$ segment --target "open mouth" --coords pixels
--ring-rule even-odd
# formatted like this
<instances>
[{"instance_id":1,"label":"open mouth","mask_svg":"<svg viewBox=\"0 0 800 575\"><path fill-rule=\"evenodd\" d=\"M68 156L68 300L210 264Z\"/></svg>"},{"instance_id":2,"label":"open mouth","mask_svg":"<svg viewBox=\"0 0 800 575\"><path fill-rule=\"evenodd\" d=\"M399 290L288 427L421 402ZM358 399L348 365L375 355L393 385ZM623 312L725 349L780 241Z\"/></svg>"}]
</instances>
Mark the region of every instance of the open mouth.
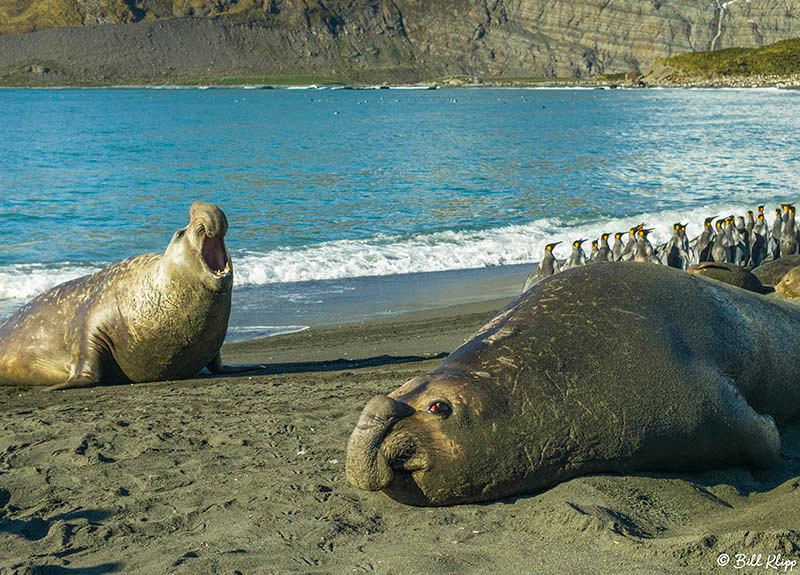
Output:
<instances>
[{"instance_id":1,"label":"open mouth","mask_svg":"<svg viewBox=\"0 0 800 575\"><path fill-rule=\"evenodd\" d=\"M207 236L203 238L202 257L209 270L216 276L221 278L231 274L231 268L222 238L212 238Z\"/></svg>"}]
</instances>

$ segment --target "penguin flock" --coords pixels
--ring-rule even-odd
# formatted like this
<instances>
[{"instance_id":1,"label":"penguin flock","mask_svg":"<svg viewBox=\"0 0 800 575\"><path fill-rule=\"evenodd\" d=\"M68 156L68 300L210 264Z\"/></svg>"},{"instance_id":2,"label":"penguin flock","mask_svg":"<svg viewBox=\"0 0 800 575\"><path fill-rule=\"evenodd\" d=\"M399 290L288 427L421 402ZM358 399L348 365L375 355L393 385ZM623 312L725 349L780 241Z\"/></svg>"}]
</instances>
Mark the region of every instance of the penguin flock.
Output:
<instances>
[{"instance_id":1,"label":"penguin flock","mask_svg":"<svg viewBox=\"0 0 800 575\"><path fill-rule=\"evenodd\" d=\"M684 270L693 265L705 262L728 263L750 268L757 267L767 260L775 260L781 257L800 253L800 230L795 221L795 204L782 204L776 209L774 222L769 227L764 211L764 205L758 206L756 212L748 209L746 216L710 217L704 219L702 232L690 241L686 233L688 224L673 223L671 239L663 244L654 247L647 237L654 228L645 228L644 223L631 228L626 232L614 233L613 245L609 246L610 234L604 233L591 243L592 248L588 258L582 246L588 239L580 239L572 242L572 251L567 259L560 261L554 256L553 249L562 242L548 243L544 249L544 257L538 266L525 281L523 292L544 279L569 268L599 262L633 261L665 265Z\"/></svg>"}]
</instances>

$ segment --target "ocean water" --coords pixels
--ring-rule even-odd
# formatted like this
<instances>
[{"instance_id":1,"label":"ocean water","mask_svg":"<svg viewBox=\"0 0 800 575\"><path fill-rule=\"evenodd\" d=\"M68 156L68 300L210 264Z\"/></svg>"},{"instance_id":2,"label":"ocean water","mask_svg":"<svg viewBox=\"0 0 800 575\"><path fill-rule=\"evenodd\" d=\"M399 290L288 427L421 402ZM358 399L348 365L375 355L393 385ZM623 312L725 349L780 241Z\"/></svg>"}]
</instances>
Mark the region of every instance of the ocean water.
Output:
<instances>
[{"instance_id":1,"label":"ocean water","mask_svg":"<svg viewBox=\"0 0 800 575\"><path fill-rule=\"evenodd\" d=\"M555 254L566 258L570 240L623 230L644 221L657 242L668 240L672 222L689 222L689 236L698 234L705 215L740 214L758 204L774 205L800 199L800 92L774 89L697 90L481 89L421 90L218 89L0 90L0 318L42 291L126 257L165 248L173 231L187 223L189 205L198 198L223 207L231 224L227 240L235 268L234 307L228 339L233 340L515 294L547 242L563 240Z\"/></svg>"}]
</instances>

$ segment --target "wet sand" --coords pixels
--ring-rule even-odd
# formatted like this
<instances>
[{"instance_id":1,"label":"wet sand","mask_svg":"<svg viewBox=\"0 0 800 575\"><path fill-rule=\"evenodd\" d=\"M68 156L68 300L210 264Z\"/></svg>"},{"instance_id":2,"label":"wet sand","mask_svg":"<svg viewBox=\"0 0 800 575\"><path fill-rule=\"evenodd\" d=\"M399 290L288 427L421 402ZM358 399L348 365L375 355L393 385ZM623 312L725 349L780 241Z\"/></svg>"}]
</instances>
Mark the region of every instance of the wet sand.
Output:
<instances>
[{"instance_id":1,"label":"wet sand","mask_svg":"<svg viewBox=\"0 0 800 575\"><path fill-rule=\"evenodd\" d=\"M316 573L455 573L775 573L764 565L775 555L799 561L793 570L800 573L800 425L784 430L781 464L765 473L740 468L697 474L598 475L578 478L537 494L483 504L438 508L413 508L349 486L344 477L345 444L365 402L375 394L388 392L415 375L431 369L504 305L501 300L320 329L225 346L222 358L228 363L267 363L270 367L260 374L53 392L11 386L0 389L0 573L94 574L109 573L253 574ZM735 569L736 553L761 554L761 565ZM721 552L731 555L730 566L716 566Z\"/></svg>"}]
</instances>

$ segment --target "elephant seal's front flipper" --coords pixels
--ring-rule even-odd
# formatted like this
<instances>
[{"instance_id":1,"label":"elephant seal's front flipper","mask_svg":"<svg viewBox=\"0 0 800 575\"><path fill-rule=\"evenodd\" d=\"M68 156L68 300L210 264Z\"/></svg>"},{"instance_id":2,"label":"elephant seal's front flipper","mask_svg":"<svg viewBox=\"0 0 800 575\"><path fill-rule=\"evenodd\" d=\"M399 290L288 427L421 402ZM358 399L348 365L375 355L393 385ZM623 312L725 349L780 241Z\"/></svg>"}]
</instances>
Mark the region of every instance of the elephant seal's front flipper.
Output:
<instances>
[{"instance_id":1,"label":"elephant seal's front flipper","mask_svg":"<svg viewBox=\"0 0 800 575\"><path fill-rule=\"evenodd\" d=\"M72 368L66 381L45 388L45 391L52 391L64 389L92 387L101 384L104 379L121 382L125 380L113 358L113 354L109 348L109 339L103 335L103 330L97 326L101 318L109 314L104 306L95 306L95 311L86 313L83 318L83 325L81 329L85 336L75 340L72 363Z\"/></svg>"},{"instance_id":2,"label":"elephant seal's front flipper","mask_svg":"<svg viewBox=\"0 0 800 575\"><path fill-rule=\"evenodd\" d=\"M211 363L218 367L218 355L226 334L230 314L233 273L230 257L224 240L228 227L226 216L216 205L196 201L190 208L190 220L187 226L176 231L164 253L137 256L115 263L96 273L59 285L34 299L0 324L0 384L45 386L49 389L180 379L194 376Z\"/></svg>"},{"instance_id":3,"label":"elephant seal's front flipper","mask_svg":"<svg viewBox=\"0 0 800 575\"><path fill-rule=\"evenodd\" d=\"M243 373L266 369L267 366L263 364L226 365L222 363L220 353L217 354L207 367L208 371L213 375L219 375Z\"/></svg>"},{"instance_id":4,"label":"elephant seal's front flipper","mask_svg":"<svg viewBox=\"0 0 800 575\"><path fill-rule=\"evenodd\" d=\"M711 389L717 390L718 395L711 401L716 411L708 416L706 424L706 435L711 445L710 451L715 451L714 446L723 446L733 451L726 457L716 449L717 453L723 459L722 466L727 461L734 464L738 459L740 463L764 469L770 468L779 463L781 444L780 433L772 416L757 413L745 399L732 380L722 377Z\"/></svg>"}]
</instances>

